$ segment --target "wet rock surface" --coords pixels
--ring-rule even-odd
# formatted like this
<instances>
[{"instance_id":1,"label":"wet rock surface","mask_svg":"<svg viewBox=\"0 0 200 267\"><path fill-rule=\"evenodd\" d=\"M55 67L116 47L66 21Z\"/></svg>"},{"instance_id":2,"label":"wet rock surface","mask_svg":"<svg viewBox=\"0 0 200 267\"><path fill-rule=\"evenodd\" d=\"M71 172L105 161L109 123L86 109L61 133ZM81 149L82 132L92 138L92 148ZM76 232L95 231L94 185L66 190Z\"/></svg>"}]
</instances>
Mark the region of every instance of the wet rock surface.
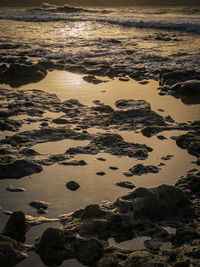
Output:
<instances>
[{"instance_id":1,"label":"wet rock surface","mask_svg":"<svg viewBox=\"0 0 200 267\"><path fill-rule=\"evenodd\" d=\"M2 266L10 266L12 267L16 265L21 261L27 258L27 254L25 252L25 247L20 243L2 234L0 234L0 261Z\"/></svg>"},{"instance_id":2,"label":"wet rock surface","mask_svg":"<svg viewBox=\"0 0 200 267\"><path fill-rule=\"evenodd\" d=\"M8 163L0 163L0 179L6 179L10 178L10 179L14 178L18 179L28 175L41 172L43 168L37 164L32 162L25 159L20 159L22 160L15 160Z\"/></svg>"},{"instance_id":3,"label":"wet rock surface","mask_svg":"<svg viewBox=\"0 0 200 267\"><path fill-rule=\"evenodd\" d=\"M119 198L114 203L93 204L67 215L63 215L58 219L51 219L44 217L33 217L29 215L22 215L23 219L13 219L17 213L7 212L7 214L12 214L0 237L0 261L7 266L13 266L26 257L26 246L14 240L15 239L24 243L27 227L47 222L54 222L59 220L63 225L63 229L48 228L35 243L34 250L38 253L45 264L52 266L58 266L66 259L76 258L83 264L87 266L107 266L132 267L136 265L143 266L200 266L199 249L199 240L200 236L199 225L199 170L191 170L186 176L179 179L175 187L166 185L148 189L144 188L138 188L130 193ZM199 158L199 122L190 122L183 124L178 124L168 117L161 116L151 109L150 104L141 100L120 100L116 102L117 110L96 101L96 106L89 107L81 104L78 100L72 99L62 102L54 95L37 90L24 91L0 89L1 96L0 103L1 126L2 131L8 131L12 134L0 140L0 179L15 178L16 179L42 171L42 165L51 165L55 163L72 166L83 166L87 164L84 160L77 160L72 157L81 154L96 155L103 152L119 157L126 156L140 160L146 159L152 150L149 146L125 141L119 133L100 133L90 134L88 128L97 127L102 130L126 130L141 131L143 135L150 137L163 131L174 130L186 130L186 134L173 138L179 146ZM49 142L65 140L88 140L87 145L68 148L64 153L49 155L41 155L31 146ZM145 236L151 238L143 251L129 251L109 246L108 238L113 238L119 243L137 237ZM118 66L110 68L109 64L103 63L97 68L96 63L85 61L81 71L94 75L107 71L107 75L112 77L121 75ZM194 73L187 75L187 80L180 80L178 74L170 78L162 78L166 88L171 88L178 79L185 90L197 84L198 76L192 77L192 83L188 81ZM158 166L137 164L127 172L130 176L159 171ZM145 69L137 69L129 71L129 76L140 81L147 75ZM31 203L39 213L46 213L49 204L39 201ZM37 127L29 131L21 131L22 125L38 123ZM123 181L118 185L132 190L135 186L129 181ZM162 244L170 242L171 246L170 250L162 250ZM173 227L177 230L171 234L166 231L164 227ZM52 68L51 62L42 62L45 67ZM50 112L58 113L57 118L51 118ZM70 63L75 71L80 71L80 66L75 66ZM98 161L106 161L103 157L98 157ZM26 116L17 120L17 115ZM79 188L79 183L74 186ZM121 77L126 77L124 73Z\"/></svg>"},{"instance_id":4,"label":"wet rock surface","mask_svg":"<svg viewBox=\"0 0 200 267\"><path fill-rule=\"evenodd\" d=\"M159 167L151 165L145 166L141 164L138 164L129 169L129 171L132 176L135 175L139 175L139 176L144 174L151 173L158 173L160 169Z\"/></svg>"},{"instance_id":5,"label":"wet rock surface","mask_svg":"<svg viewBox=\"0 0 200 267\"><path fill-rule=\"evenodd\" d=\"M46 76L47 72L41 65L37 64L26 64L12 63L8 68L7 65L1 65L0 68L0 83L4 83L8 84L12 87L17 87L26 84L34 82L37 82L41 80Z\"/></svg>"},{"instance_id":6,"label":"wet rock surface","mask_svg":"<svg viewBox=\"0 0 200 267\"><path fill-rule=\"evenodd\" d=\"M66 186L67 188L73 191L75 191L79 189L80 187L80 186L77 182L73 181L71 181L67 183Z\"/></svg>"},{"instance_id":7,"label":"wet rock surface","mask_svg":"<svg viewBox=\"0 0 200 267\"><path fill-rule=\"evenodd\" d=\"M159 80L161 85L158 89L160 90L160 95L172 95L176 97L181 98L182 102L187 103L185 104L194 103L199 103L200 97L200 72L195 70L169 70L165 69L160 72Z\"/></svg>"},{"instance_id":8,"label":"wet rock surface","mask_svg":"<svg viewBox=\"0 0 200 267\"><path fill-rule=\"evenodd\" d=\"M198 266L200 259L198 255L199 238L200 234L198 226L199 224L199 211L198 192L193 191L192 187L187 188L192 179L199 179L199 172L195 171L191 171L177 182L176 187L164 185L151 189L139 188L125 196L118 199L113 203L109 203L100 205L90 205L85 208L68 215L62 215L60 219L64 226L63 230L48 228L36 243L35 247L44 262L52 261L57 265L67 258L77 258L80 262L89 266L92 264L98 266L135 266L136 263L142 266L177 266L186 262ZM152 239L146 243L146 250L136 251L125 250L107 246L105 241L113 236L119 242L127 240L137 235L142 236L148 236ZM171 246L170 250L160 253L162 245L170 242ZM177 230L172 233L166 231L164 227L173 225ZM52 255L50 252L53 249L57 252Z\"/></svg>"},{"instance_id":9,"label":"wet rock surface","mask_svg":"<svg viewBox=\"0 0 200 267\"><path fill-rule=\"evenodd\" d=\"M20 211L15 211L17 212L12 213L5 227L2 232L2 234L11 238L17 241L22 243L24 242L26 238L27 226L28 226L26 220L24 213Z\"/></svg>"}]
</instances>

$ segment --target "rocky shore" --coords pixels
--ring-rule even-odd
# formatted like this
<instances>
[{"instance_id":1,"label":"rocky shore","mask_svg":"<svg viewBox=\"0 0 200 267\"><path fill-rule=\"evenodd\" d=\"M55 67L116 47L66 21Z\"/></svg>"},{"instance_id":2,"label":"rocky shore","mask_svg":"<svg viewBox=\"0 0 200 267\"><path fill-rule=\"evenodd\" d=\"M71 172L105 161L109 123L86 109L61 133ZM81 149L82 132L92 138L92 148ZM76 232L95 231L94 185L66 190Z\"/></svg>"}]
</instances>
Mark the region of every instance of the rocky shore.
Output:
<instances>
[{"instance_id":1,"label":"rocky shore","mask_svg":"<svg viewBox=\"0 0 200 267\"><path fill-rule=\"evenodd\" d=\"M176 145L185 150L196 158L195 169L191 170L177 181L175 186L163 184L154 188L136 188L131 181L122 181L116 184L132 191L111 203L92 204L69 214L62 215L57 218L35 217L25 214L21 211L10 212L3 211L10 216L0 236L0 261L3 267L14 266L21 261L26 259L30 251L37 253L46 266L59 266L65 260L74 258L84 265L104 267L109 266L124 267L141 266L200 266L200 208L199 204L200 174L198 167L200 163L200 121L193 121L182 123L175 122L170 116L163 116L152 110L150 104L144 100L124 99L117 100L114 108L97 100L92 107L81 103L76 99L61 101L56 95L37 90L28 90L24 91L17 88L21 85L40 81L45 77L48 71L56 68L86 74L84 80L96 84L106 81L107 77L119 77L123 83L131 78L144 82L151 78L160 79L160 95L170 95L183 98L189 96L198 102L200 95L200 72L196 70L188 71L163 70L159 72L150 73L143 69L128 70L123 66L109 66L107 62L88 60L78 64L45 60L31 62L25 57L15 59L1 58L0 73L0 83L10 85L13 89L0 88L0 129L2 133L0 140L0 179L21 179L40 172L47 166L53 165L82 167L87 165L87 161L74 159L76 155L97 155L101 153L122 157L127 157L143 161L147 159L153 150L149 145L133 142L128 142L121 136L120 131L133 131L149 138L156 135L160 143L165 137L159 134L164 131L180 131L180 135L171 137ZM72 146L63 153L53 154L41 154L34 149L35 145L67 139L88 142L82 146ZM59 221L64 226L60 228L49 227L32 245L26 245L26 234L33 227L42 223ZM123 174L128 177L150 173L159 173L161 165L136 164ZM120 246L125 241L134 241L144 237L144 244L142 249L126 249ZM37 210L38 214L46 214L49 206L49 202L39 201L33 201L28 204ZM76 191L82 187L76 181L72 180L66 184L67 190ZM15 187L11 186L7 187L7 191L14 192L24 192L24 188ZM96 175L105 176L105 171L98 171ZM100 131L94 133L89 130L94 127ZM168 155L162 160L168 160L174 155ZM110 170L116 171L118 167L110 166ZM29 130L25 130L27 125L34 126ZM115 247L111 243L111 239L115 241ZM99 162L106 159L98 157Z\"/></svg>"}]
</instances>

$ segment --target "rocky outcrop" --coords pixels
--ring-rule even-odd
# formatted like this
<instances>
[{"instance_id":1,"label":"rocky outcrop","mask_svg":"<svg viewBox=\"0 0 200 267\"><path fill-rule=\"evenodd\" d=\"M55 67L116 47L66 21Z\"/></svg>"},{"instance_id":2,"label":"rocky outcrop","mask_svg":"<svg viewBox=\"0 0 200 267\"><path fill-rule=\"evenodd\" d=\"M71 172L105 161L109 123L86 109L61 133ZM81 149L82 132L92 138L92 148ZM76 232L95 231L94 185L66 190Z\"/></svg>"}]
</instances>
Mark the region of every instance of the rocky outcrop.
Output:
<instances>
[{"instance_id":1,"label":"rocky outcrop","mask_svg":"<svg viewBox=\"0 0 200 267\"><path fill-rule=\"evenodd\" d=\"M5 64L3 69L1 65L0 72L0 83L4 83L8 84L12 87L18 87L25 84L37 82L41 80L46 76L47 72L41 65L37 64L23 64L13 63L15 64L11 64L8 68Z\"/></svg>"},{"instance_id":2,"label":"rocky outcrop","mask_svg":"<svg viewBox=\"0 0 200 267\"><path fill-rule=\"evenodd\" d=\"M2 234L5 236L7 236L19 242L24 242L26 238L27 226L28 226L26 220L24 213L20 211L17 211L13 213L6 224L5 228L3 230Z\"/></svg>"},{"instance_id":3,"label":"rocky outcrop","mask_svg":"<svg viewBox=\"0 0 200 267\"><path fill-rule=\"evenodd\" d=\"M0 234L0 260L1 266L12 267L16 266L18 263L26 258L27 258L27 254L25 253L25 249L23 245L20 243L4 235Z\"/></svg>"},{"instance_id":4,"label":"rocky outcrop","mask_svg":"<svg viewBox=\"0 0 200 267\"><path fill-rule=\"evenodd\" d=\"M18 179L28 175L41 172L43 169L42 167L37 164L32 162L25 159L20 159L9 163L0 163L0 179L14 179L12 178Z\"/></svg>"}]
</instances>

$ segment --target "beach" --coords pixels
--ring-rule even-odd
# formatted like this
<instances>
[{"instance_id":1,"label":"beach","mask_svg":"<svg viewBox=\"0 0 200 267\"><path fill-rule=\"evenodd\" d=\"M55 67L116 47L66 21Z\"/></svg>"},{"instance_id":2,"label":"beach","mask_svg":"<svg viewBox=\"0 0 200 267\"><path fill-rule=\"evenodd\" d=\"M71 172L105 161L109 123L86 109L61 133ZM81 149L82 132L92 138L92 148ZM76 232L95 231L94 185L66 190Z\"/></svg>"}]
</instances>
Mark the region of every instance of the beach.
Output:
<instances>
[{"instance_id":1,"label":"beach","mask_svg":"<svg viewBox=\"0 0 200 267\"><path fill-rule=\"evenodd\" d=\"M0 246L2 266L102 266L134 266L136 260L141 266L189 266L199 266L199 209L200 121L200 71L199 34L200 20L198 7L184 8L159 7L109 8L78 8L44 5L40 8L3 8L0 12L1 28L0 49L0 218L1 237ZM5 241L10 245L9 249L12 260L8 260L5 255Z\"/></svg>"}]
</instances>

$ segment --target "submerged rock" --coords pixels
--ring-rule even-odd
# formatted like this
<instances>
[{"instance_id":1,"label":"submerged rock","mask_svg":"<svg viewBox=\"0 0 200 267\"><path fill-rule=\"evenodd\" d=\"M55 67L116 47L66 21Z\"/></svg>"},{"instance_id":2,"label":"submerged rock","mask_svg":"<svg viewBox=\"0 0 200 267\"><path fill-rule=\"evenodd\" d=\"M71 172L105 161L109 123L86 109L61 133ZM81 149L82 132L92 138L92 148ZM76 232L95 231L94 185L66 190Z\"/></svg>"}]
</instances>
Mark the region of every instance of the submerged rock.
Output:
<instances>
[{"instance_id":1,"label":"submerged rock","mask_svg":"<svg viewBox=\"0 0 200 267\"><path fill-rule=\"evenodd\" d=\"M26 238L27 226L26 218L25 217L24 213L20 211L15 211L17 212L13 212L8 221L2 233L2 234L11 238L19 242L24 242Z\"/></svg>"},{"instance_id":2,"label":"submerged rock","mask_svg":"<svg viewBox=\"0 0 200 267\"><path fill-rule=\"evenodd\" d=\"M10 163L4 164L1 163L0 166L0 179L11 179L15 178L18 179L28 175L41 172L43 169L42 167L35 163L27 160L25 159L18 159L20 160L16 160Z\"/></svg>"}]
</instances>

